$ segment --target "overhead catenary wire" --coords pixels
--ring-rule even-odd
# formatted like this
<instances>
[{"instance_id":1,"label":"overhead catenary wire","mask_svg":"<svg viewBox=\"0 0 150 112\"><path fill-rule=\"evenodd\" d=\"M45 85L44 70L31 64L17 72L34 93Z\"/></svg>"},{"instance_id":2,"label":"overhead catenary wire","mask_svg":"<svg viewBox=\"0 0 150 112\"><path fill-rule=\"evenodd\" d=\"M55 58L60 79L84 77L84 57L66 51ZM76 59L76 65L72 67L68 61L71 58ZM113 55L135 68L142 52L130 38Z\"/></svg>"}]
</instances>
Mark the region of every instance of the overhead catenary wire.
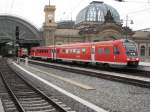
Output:
<instances>
[{"instance_id":1,"label":"overhead catenary wire","mask_svg":"<svg viewBox=\"0 0 150 112\"><path fill-rule=\"evenodd\" d=\"M121 3L125 2L132 3L130 2L135 3L140 3L141 5L141 3L145 4L150 3L150 0L144 1L135 1L131 0L133 1L129 0L131 1L123 0L114 0Z\"/></svg>"}]
</instances>

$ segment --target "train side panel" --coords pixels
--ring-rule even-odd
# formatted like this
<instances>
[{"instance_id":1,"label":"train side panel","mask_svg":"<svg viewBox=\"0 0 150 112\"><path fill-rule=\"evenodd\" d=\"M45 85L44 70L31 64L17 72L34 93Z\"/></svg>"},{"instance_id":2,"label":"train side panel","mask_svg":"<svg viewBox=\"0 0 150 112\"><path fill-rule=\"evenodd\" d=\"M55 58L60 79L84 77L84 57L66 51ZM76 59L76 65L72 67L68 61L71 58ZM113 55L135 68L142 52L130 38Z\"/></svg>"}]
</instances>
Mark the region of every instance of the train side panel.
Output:
<instances>
[{"instance_id":1,"label":"train side panel","mask_svg":"<svg viewBox=\"0 0 150 112\"><path fill-rule=\"evenodd\" d=\"M139 61L137 48L134 42L129 40L122 39L120 40L116 40L106 41L87 43L82 43L70 44L53 46L41 47L33 47L31 50L30 56L33 57L37 57L41 58L57 60L72 61L86 62L97 63L107 64L124 65L133 65L137 66Z\"/></svg>"},{"instance_id":2,"label":"train side panel","mask_svg":"<svg viewBox=\"0 0 150 112\"><path fill-rule=\"evenodd\" d=\"M31 49L30 53L30 57L36 58L40 58L47 59L52 57L51 48L47 47L35 47Z\"/></svg>"},{"instance_id":3,"label":"train side panel","mask_svg":"<svg viewBox=\"0 0 150 112\"><path fill-rule=\"evenodd\" d=\"M91 61L91 57L90 52L91 54L91 49L89 45L83 46L78 45L74 46L68 46L67 48L67 46L59 48L56 49L59 49L59 53L57 53L57 58L65 60L80 61Z\"/></svg>"}]
</instances>

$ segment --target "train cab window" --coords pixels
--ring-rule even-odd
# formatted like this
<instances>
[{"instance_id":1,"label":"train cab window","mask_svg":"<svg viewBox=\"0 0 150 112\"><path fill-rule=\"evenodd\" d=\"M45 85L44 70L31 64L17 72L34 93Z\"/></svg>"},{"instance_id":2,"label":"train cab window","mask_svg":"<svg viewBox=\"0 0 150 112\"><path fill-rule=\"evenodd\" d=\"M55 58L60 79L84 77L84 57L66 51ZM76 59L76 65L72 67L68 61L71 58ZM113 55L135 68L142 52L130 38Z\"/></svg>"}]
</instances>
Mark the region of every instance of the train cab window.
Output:
<instances>
[{"instance_id":1,"label":"train cab window","mask_svg":"<svg viewBox=\"0 0 150 112\"><path fill-rule=\"evenodd\" d=\"M140 51L141 56L145 56L145 46L141 46Z\"/></svg>"},{"instance_id":2,"label":"train cab window","mask_svg":"<svg viewBox=\"0 0 150 112\"><path fill-rule=\"evenodd\" d=\"M82 53L85 54L86 50L85 48L82 48Z\"/></svg>"},{"instance_id":3,"label":"train cab window","mask_svg":"<svg viewBox=\"0 0 150 112\"><path fill-rule=\"evenodd\" d=\"M120 53L118 47L115 47L113 48L114 54L119 54Z\"/></svg>"},{"instance_id":4,"label":"train cab window","mask_svg":"<svg viewBox=\"0 0 150 112\"><path fill-rule=\"evenodd\" d=\"M108 54L109 53L109 49L108 48L104 48L104 54Z\"/></svg>"},{"instance_id":5,"label":"train cab window","mask_svg":"<svg viewBox=\"0 0 150 112\"><path fill-rule=\"evenodd\" d=\"M102 48L98 48L98 54L101 54L102 52Z\"/></svg>"}]
</instances>

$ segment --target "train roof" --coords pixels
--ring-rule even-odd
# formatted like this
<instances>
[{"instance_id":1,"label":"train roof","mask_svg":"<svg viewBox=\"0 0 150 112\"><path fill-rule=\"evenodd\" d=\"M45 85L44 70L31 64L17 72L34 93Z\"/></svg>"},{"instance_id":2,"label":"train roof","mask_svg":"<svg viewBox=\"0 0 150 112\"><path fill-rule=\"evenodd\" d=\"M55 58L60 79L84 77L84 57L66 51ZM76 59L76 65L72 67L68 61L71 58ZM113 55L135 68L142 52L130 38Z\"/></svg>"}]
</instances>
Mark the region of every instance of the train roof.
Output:
<instances>
[{"instance_id":1,"label":"train roof","mask_svg":"<svg viewBox=\"0 0 150 112\"><path fill-rule=\"evenodd\" d=\"M121 43L130 42L134 42L134 41L127 39L121 39L117 40L114 40L106 41L92 42L80 43L82 42L74 43L67 44L57 45L56 44L55 47L64 47L68 46L66 47L76 46L80 46L91 45L95 45L99 43L102 44L106 45L107 44L108 45L109 43L109 45L113 43L117 43L120 42L118 43L123 42ZM32 47L32 49L37 49L39 48L42 49L40 48L44 49L53 48L54 47L54 45L49 45L51 46L44 46Z\"/></svg>"},{"instance_id":2,"label":"train roof","mask_svg":"<svg viewBox=\"0 0 150 112\"><path fill-rule=\"evenodd\" d=\"M111 43L109 44L120 42L124 40L119 39L121 40L116 40L104 41L96 42L92 42L80 43L82 42L68 44L57 45L56 47L60 47L71 46L81 46L84 45L82 46L88 45L92 45L90 44L95 45L99 43L103 44L107 44ZM50 46L48 47L50 47L54 46L52 45Z\"/></svg>"}]
</instances>

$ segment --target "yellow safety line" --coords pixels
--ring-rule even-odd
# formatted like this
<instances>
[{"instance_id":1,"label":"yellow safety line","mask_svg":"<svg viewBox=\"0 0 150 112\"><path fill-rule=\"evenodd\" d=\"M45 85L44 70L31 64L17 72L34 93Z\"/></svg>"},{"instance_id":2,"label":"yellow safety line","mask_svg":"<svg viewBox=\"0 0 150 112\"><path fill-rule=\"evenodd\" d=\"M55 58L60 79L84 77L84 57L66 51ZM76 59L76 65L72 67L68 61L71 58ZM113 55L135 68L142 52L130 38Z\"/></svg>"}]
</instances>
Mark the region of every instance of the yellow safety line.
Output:
<instances>
[{"instance_id":1,"label":"yellow safety line","mask_svg":"<svg viewBox=\"0 0 150 112\"><path fill-rule=\"evenodd\" d=\"M30 66L30 68L45 74L47 74L53 77L64 81L72 84L80 87L81 88L88 90L94 90L96 89L90 86L86 85L83 84L69 79L55 75L51 73L45 72L43 71Z\"/></svg>"}]
</instances>

